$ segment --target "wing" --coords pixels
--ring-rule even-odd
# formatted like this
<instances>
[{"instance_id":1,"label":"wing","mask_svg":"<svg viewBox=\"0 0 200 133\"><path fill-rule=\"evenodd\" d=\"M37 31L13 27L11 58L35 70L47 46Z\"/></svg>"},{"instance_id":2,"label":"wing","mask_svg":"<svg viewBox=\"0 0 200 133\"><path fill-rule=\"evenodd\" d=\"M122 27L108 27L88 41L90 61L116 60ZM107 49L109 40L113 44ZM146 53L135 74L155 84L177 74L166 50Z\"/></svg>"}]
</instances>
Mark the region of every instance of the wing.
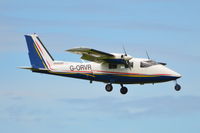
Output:
<instances>
[{"instance_id":1,"label":"wing","mask_svg":"<svg viewBox=\"0 0 200 133\"><path fill-rule=\"evenodd\" d=\"M71 52L77 54L86 54L91 55L97 57L105 56L110 57L115 57L113 56L115 55L111 54L97 50L88 48L83 48L79 47L81 48L74 48L66 50L67 52Z\"/></svg>"},{"instance_id":2,"label":"wing","mask_svg":"<svg viewBox=\"0 0 200 133\"><path fill-rule=\"evenodd\" d=\"M89 48L71 48L73 49L69 49L65 51L77 54L81 54L82 55L81 58L82 59L95 62L100 63L106 62L109 63L121 64L125 64L126 63L124 59L124 58L121 57L121 55L119 56L114 55L116 54L112 54L108 53L93 49Z\"/></svg>"}]
</instances>

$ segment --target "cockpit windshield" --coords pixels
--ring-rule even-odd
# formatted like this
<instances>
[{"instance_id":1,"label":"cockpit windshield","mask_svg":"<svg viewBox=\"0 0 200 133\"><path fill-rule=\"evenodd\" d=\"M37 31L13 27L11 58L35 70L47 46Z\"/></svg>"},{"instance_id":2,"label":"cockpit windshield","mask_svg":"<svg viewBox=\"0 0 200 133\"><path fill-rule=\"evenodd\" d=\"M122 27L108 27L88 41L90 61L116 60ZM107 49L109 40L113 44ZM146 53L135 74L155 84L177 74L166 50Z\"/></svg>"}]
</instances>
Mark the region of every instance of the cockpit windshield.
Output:
<instances>
[{"instance_id":1,"label":"cockpit windshield","mask_svg":"<svg viewBox=\"0 0 200 133\"><path fill-rule=\"evenodd\" d=\"M140 64L141 69L142 68L149 67L155 65L159 64L158 63L152 60L148 60L146 61L142 61Z\"/></svg>"}]
</instances>

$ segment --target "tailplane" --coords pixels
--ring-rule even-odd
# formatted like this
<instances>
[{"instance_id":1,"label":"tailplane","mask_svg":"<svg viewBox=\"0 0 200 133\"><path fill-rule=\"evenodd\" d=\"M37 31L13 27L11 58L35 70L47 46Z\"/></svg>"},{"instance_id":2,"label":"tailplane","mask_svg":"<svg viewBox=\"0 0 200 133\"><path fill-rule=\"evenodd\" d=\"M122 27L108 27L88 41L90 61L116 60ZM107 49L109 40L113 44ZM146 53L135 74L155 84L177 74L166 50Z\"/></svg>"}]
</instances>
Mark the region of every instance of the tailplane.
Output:
<instances>
[{"instance_id":1,"label":"tailplane","mask_svg":"<svg viewBox=\"0 0 200 133\"><path fill-rule=\"evenodd\" d=\"M38 36L39 35L34 34L30 34L32 35L25 35L25 37L27 44L28 48L28 52L32 68L37 69L49 69L47 70L51 69L51 67L54 61L53 57L52 57L41 41Z\"/></svg>"}]
</instances>

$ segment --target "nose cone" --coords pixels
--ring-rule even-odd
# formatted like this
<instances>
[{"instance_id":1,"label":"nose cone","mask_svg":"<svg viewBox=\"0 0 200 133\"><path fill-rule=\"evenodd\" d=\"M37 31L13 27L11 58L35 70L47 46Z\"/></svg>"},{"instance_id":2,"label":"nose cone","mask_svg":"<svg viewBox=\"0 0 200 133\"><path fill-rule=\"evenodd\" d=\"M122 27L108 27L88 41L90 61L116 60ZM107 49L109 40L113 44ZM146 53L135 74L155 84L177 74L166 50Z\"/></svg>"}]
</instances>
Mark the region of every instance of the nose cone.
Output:
<instances>
[{"instance_id":1,"label":"nose cone","mask_svg":"<svg viewBox=\"0 0 200 133\"><path fill-rule=\"evenodd\" d=\"M169 74L176 79L183 77L181 75L181 74L178 73L170 69L168 69L168 74Z\"/></svg>"},{"instance_id":2,"label":"nose cone","mask_svg":"<svg viewBox=\"0 0 200 133\"><path fill-rule=\"evenodd\" d=\"M176 72L174 72L173 76L177 78L177 79L182 77L181 74L180 74Z\"/></svg>"},{"instance_id":3,"label":"nose cone","mask_svg":"<svg viewBox=\"0 0 200 133\"><path fill-rule=\"evenodd\" d=\"M162 67L161 72L162 73L164 73L170 76L171 78L171 80L175 80L179 78L181 78L181 74L178 73L170 69L165 66L160 66Z\"/></svg>"}]
</instances>

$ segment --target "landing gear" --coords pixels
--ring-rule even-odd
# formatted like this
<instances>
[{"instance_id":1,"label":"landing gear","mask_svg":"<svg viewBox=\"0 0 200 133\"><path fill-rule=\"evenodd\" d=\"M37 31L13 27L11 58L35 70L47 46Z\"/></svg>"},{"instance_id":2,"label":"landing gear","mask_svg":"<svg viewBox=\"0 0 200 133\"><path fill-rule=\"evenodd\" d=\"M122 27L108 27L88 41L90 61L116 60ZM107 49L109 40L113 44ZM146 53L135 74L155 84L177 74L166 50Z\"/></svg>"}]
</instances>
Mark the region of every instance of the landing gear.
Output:
<instances>
[{"instance_id":1,"label":"landing gear","mask_svg":"<svg viewBox=\"0 0 200 133\"><path fill-rule=\"evenodd\" d=\"M122 85L124 84L121 84L121 88L120 91L122 95L123 93L123 95L127 93L128 91L128 89L127 88Z\"/></svg>"},{"instance_id":2,"label":"landing gear","mask_svg":"<svg viewBox=\"0 0 200 133\"><path fill-rule=\"evenodd\" d=\"M181 86L178 84L176 80L175 81L176 85L174 86L176 87L174 87L176 91L180 91L181 90Z\"/></svg>"},{"instance_id":3,"label":"landing gear","mask_svg":"<svg viewBox=\"0 0 200 133\"><path fill-rule=\"evenodd\" d=\"M105 87L105 88L107 92L111 92L113 89L113 88L112 84L107 84Z\"/></svg>"},{"instance_id":4,"label":"landing gear","mask_svg":"<svg viewBox=\"0 0 200 133\"><path fill-rule=\"evenodd\" d=\"M125 87L122 87L120 90L121 94L123 94L123 95L127 93L128 91L129 90Z\"/></svg>"},{"instance_id":5,"label":"landing gear","mask_svg":"<svg viewBox=\"0 0 200 133\"><path fill-rule=\"evenodd\" d=\"M181 90L181 86L180 85L176 83L175 88L176 91L180 91Z\"/></svg>"},{"instance_id":6,"label":"landing gear","mask_svg":"<svg viewBox=\"0 0 200 133\"><path fill-rule=\"evenodd\" d=\"M128 91L128 89L127 88L122 85L124 84L119 84L121 85L121 89L120 90L121 94L123 94L123 95L127 93ZM105 86L105 90L108 92L111 92L113 89L113 87L111 83L110 83Z\"/></svg>"}]
</instances>

